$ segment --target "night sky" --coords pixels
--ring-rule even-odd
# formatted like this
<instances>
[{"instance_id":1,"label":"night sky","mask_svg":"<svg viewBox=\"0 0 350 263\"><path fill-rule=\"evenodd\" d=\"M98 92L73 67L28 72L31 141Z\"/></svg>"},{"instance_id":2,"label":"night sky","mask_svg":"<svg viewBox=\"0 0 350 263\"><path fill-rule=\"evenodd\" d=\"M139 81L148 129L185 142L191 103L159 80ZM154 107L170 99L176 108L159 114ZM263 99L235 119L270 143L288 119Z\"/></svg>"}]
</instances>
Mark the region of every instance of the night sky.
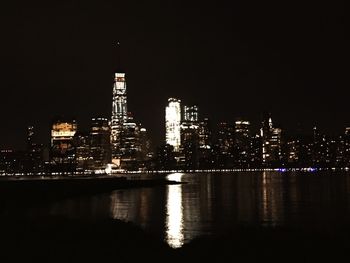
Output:
<instances>
[{"instance_id":1,"label":"night sky","mask_svg":"<svg viewBox=\"0 0 350 263\"><path fill-rule=\"evenodd\" d=\"M158 1L76 1L72 0L38 3L34 1L13 2L12 6L2 6L0 10L0 53L1 101L0 105L1 125L0 148L20 148L24 146L26 125L34 125L42 142L48 143L50 122L55 115L76 116L81 129L87 129L91 117L102 116L111 118L113 72L121 66L127 73L128 107L136 119L146 127L157 145L164 139L164 109L168 97L177 97L187 104L198 103L201 117L207 116L215 122L222 120L233 121L240 116L259 126L262 111L271 111L275 123L291 132L300 126L307 130L316 125L326 132L339 133L350 124L348 63L349 59L349 38L345 34L345 1L227 1ZM121 43L119 60L116 44Z\"/></svg>"}]
</instances>

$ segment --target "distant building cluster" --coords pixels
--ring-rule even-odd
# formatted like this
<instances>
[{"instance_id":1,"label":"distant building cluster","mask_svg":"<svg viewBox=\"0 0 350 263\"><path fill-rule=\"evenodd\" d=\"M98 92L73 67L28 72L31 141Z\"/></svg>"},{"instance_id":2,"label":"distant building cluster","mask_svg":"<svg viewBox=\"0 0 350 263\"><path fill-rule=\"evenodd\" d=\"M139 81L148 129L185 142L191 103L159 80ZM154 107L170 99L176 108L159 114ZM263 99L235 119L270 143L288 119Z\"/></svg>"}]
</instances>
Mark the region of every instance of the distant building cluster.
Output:
<instances>
[{"instance_id":1,"label":"distant building cluster","mask_svg":"<svg viewBox=\"0 0 350 263\"><path fill-rule=\"evenodd\" d=\"M49 146L34 144L34 127L28 127L27 148L23 151L1 150L0 155L0 173L46 173L97 172L102 173L112 169L137 170L151 167L150 163L153 157L153 153L147 131L140 123L136 123L131 113L127 111L127 98L125 73L115 73L115 79L113 87L112 110L111 119L100 117L91 118L90 130L84 131L78 130L78 125L75 119L63 117L58 117L54 119L51 125L51 138Z\"/></svg>"},{"instance_id":2,"label":"distant building cluster","mask_svg":"<svg viewBox=\"0 0 350 263\"><path fill-rule=\"evenodd\" d=\"M325 135L315 127L310 135L289 135L283 130L273 124L271 113L264 114L259 131L253 131L250 121L243 119L237 119L232 122L223 122L213 125L208 118L200 118L198 105L182 105L181 99L169 98L165 110L165 143L153 149L146 129L139 123L134 120L133 116L127 109L127 94L125 73L119 72L115 74L113 89L111 118L97 117L92 118L89 130L81 131L75 119L60 117L53 119L51 126L51 137L49 145L36 144L34 127L30 126L27 131L27 145L24 151L0 150L0 174L27 173L31 174L60 172L67 173L77 172L82 173L106 172L116 170L175 170L216 169L293 168L313 167L318 168L341 167L350 167L350 127L345 129L344 133L336 136Z\"/></svg>"},{"instance_id":3,"label":"distant building cluster","mask_svg":"<svg viewBox=\"0 0 350 263\"><path fill-rule=\"evenodd\" d=\"M272 168L294 168L313 167L317 168L344 167L350 167L350 128L346 128L344 133L336 136L330 136L323 134L315 127L310 135L288 135L280 128L274 126L271 115L268 113L263 115L260 131L254 133L248 120L242 119L237 119L232 123L220 122L214 128L207 118L199 119L199 107L195 105L181 105L181 100L170 98L166 110L166 144L158 148L156 162L156 168L161 169L219 169Z\"/></svg>"}]
</instances>

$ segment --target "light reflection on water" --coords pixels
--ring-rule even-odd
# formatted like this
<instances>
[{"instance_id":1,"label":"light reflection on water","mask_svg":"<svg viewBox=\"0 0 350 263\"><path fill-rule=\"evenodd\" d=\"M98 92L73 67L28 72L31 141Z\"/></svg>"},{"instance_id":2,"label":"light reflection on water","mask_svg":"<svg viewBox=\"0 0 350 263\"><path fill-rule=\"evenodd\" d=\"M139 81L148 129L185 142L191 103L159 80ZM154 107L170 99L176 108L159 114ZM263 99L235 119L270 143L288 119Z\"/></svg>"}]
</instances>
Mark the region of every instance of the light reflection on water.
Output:
<instances>
[{"instance_id":1,"label":"light reflection on water","mask_svg":"<svg viewBox=\"0 0 350 263\"><path fill-rule=\"evenodd\" d=\"M57 202L41 210L28 210L27 213L46 214L90 220L97 220L105 218L119 219L132 222L163 239L173 247L179 247L199 236L206 235L225 233L240 225L265 226L292 226L328 228L335 226L346 226L350 220L350 174L329 174L287 173L267 172L247 173L241 173L175 174L169 174L167 178L171 180L187 182L186 184L161 186L149 188L128 189L115 191L110 194L102 194Z\"/></svg>"},{"instance_id":2,"label":"light reflection on water","mask_svg":"<svg viewBox=\"0 0 350 263\"><path fill-rule=\"evenodd\" d=\"M166 228L165 239L170 246L174 248L177 248L182 246L184 242L183 223L183 216L182 193L182 185L170 185L167 187L166 210ZM169 180L181 182L182 173L175 173L167 176L168 181Z\"/></svg>"}]
</instances>

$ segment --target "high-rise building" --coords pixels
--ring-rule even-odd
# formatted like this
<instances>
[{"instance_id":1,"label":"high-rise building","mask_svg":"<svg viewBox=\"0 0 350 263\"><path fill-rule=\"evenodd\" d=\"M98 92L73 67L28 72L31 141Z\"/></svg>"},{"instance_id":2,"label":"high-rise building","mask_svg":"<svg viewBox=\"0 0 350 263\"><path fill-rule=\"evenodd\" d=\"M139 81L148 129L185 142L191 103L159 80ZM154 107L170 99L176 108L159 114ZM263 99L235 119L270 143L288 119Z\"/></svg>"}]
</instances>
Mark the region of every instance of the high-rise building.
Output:
<instances>
[{"instance_id":1,"label":"high-rise building","mask_svg":"<svg viewBox=\"0 0 350 263\"><path fill-rule=\"evenodd\" d=\"M169 98L168 101L168 105L166 108L165 112L166 134L166 143L174 147L174 151L177 152L179 151L181 143L181 100L180 100L173 98Z\"/></svg>"},{"instance_id":2,"label":"high-rise building","mask_svg":"<svg viewBox=\"0 0 350 263\"><path fill-rule=\"evenodd\" d=\"M250 130L250 122L245 120L239 120L235 121L235 134L234 138L235 142L234 141L235 157L236 165L244 167L248 166L249 161L250 157L251 137Z\"/></svg>"},{"instance_id":3,"label":"high-rise building","mask_svg":"<svg viewBox=\"0 0 350 263\"><path fill-rule=\"evenodd\" d=\"M122 138L122 134L124 126L128 119L127 108L127 95L126 86L125 73L115 73L115 77L113 89L112 117L111 120L111 133L112 155L112 162L119 165L119 161L121 156L121 152L120 150Z\"/></svg>"},{"instance_id":4,"label":"high-rise building","mask_svg":"<svg viewBox=\"0 0 350 263\"><path fill-rule=\"evenodd\" d=\"M150 160L154 157L154 153L152 152L152 148L151 141L148 135L146 128L141 127L140 130L140 153L140 161L142 162L143 166L150 166Z\"/></svg>"},{"instance_id":5,"label":"high-rise building","mask_svg":"<svg viewBox=\"0 0 350 263\"><path fill-rule=\"evenodd\" d=\"M299 164L300 152L300 140L297 138L289 138L291 139L287 140L286 145L285 161L289 166L293 166L294 165Z\"/></svg>"},{"instance_id":6,"label":"high-rise building","mask_svg":"<svg viewBox=\"0 0 350 263\"><path fill-rule=\"evenodd\" d=\"M28 126L27 131L27 143L26 156L24 164L24 170L27 172L39 172L43 171L44 167L43 152L43 145L35 142L34 135L35 135L33 126Z\"/></svg>"},{"instance_id":7,"label":"high-rise building","mask_svg":"<svg viewBox=\"0 0 350 263\"><path fill-rule=\"evenodd\" d=\"M124 123L121 138L120 154L121 160L121 166L125 168L136 168L139 157L141 151L140 146L140 126L134 121L133 116L129 112L128 120Z\"/></svg>"},{"instance_id":8,"label":"high-rise building","mask_svg":"<svg viewBox=\"0 0 350 263\"><path fill-rule=\"evenodd\" d=\"M111 131L108 119L99 117L94 119L93 117L90 132L90 156L92 157L91 168L94 169L105 169L111 161L111 142L110 144Z\"/></svg>"},{"instance_id":9,"label":"high-rise building","mask_svg":"<svg viewBox=\"0 0 350 263\"><path fill-rule=\"evenodd\" d=\"M198 119L198 108L195 104L191 106L184 106L183 109L183 118L181 122L181 145L183 146L186 144L195 140L198 141L198 130L199 126Z\"/></svg>"},{"instance_id":10,"label":"high-rise building","mask_svg":"<svg viewBox=\"0 0 350 263\"><path fill-rule=\"evenodd\" d=\"M317 167L324 167L328 166L329 160L330 143L329 136L320 132L320 131L317 127L313 127L313 133L312 154L312 164Z\"/></svg>"},{"instance_id":11,"label":"high-rise building","mask_svg":"<svg viewBox=\"0 0 350 263\"><path fill-rule=\"evenodd\" d=\"M198 122L198 106L194 105L190 105L192 106L184 106L183 109L183 122L194 122L194 123Z\"/></svg>"},{"instance_id":12,"label":"high-rise building","mask_svg":"<svg viewBox=\"0 0 350 263\"><path fill-rule=\"evenodd\" d=\"M251 137L250 155L250 159L249 162L252 167L261 167L262 163L262 139L260 135L259 134L255 134L255 135Z\"/></svg>"},{"instance_id":13,"label":"high-rise building","mask_svg":"<svg viewBox=\"0 0 350 263\"><path fill-rule=\"evenodd\" d=\"M82 171L89 170L92 159L90 152L90 136L88 132L81 132L79 131L75 133L74 138L74 143L76 150L76 157L75 155L76 161L76 167L77 171Z\"/></svg>"},{"instance_id":14,"label":"high-rise building","mask_svg":"<svg viewBox=\"0 0 350 263\"><path fill-rule=\"evenodd\" d=\"M218 124L217 133L217 141L215 149L216 153L216 166L221 167L231 167L233 166L234 156L234 137L235 129L234 125L231 124L226 122L221 122Z\"/></svg>"},{"instance_id":15,"label":"high-rise building","mask_svg":"<svg viewBox=\"0 0 350 263\"><path fill-rule=\"evenodd\" d=\"M221 122L218 125L218 127L217 142L221 153L226 154L231 154L233 149L234 143L234 134L235 129L233 125L225 122Z\"/></svg>"},{"instance_id":16,"label":"high-rise building","mask_svg":"<svg viewBox=\"0 0 350 263\"><path fill-rule=\"evenodd\" d=\"M181 155L179 159L180 161L180 165L186 168L194 169L198 167L198 163L199 135L198 108L195 104L190 106L183 106L183 118L181 124Z\"/></svg>"},{"instance_id":17,"label":"high-rise building","mask_svg":"<svg viewBox=\"0 0 350 263\"><path fill-rule=\"evenodd\" d=\"M210 122L208 118L204 118L203 120L199 122L198 129L198 159L199 167L205 169L207 169L212 168L213 164L212 163L212 134L210 124Z\"/></svg>"},{"instance_id":18,"label":"high-rise building","mask_svg":"<svg viewBox=\"0 0 350 263\"><path fill-rule=\"evenodd\" d=\"M211 149L212 147L212 134L210 124L210 122L208 118L204 118L203 120L199 122L199 128L198 126L199 132L198 130L199 140L199 147L202 149Z\"/></svg>"},{"instance_id":19,"label":"high-rise building","mask_svg":"<svg viewBox=\"0 0 350 263\"><path fill-rule=\"evenodd\" d=\"M264 116L261 129L260 129L262 141L262 158L263 164L268 166L271 165L278 165L281 161L282 157L281 142L281 138L282 130L279 128L274 128L273 126L272 119L270 114L268 114Z\"/></svg>"},{"instance_id":20,"label":"high-rise building","mask_svg":"<svg viewBox=\"0 0 350 263\"><path fill-rule=\"evenodd\" d=\"M60 118L56 118L52 123L51 134L51 161L54 166L58 170L70 170L75 169L75 155L74 136L77 130L77 122L73 119Z\"/></svg>"}]
</instances>

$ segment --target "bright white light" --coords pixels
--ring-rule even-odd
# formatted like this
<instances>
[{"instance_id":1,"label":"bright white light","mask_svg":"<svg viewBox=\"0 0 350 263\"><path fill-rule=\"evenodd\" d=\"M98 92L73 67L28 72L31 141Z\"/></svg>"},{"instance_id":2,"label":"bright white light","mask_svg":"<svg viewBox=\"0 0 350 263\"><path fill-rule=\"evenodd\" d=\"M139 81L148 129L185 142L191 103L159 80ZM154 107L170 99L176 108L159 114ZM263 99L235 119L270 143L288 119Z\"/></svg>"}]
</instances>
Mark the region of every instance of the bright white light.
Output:
<instances>
[{"instance_id":1,"label":"bright white light","mask_svg":"<svg viewBox=\"0 0 350 263\"><path fill-rule=\"evenodd\" d=\"M183 217L182 194L182 185L169 185L168 187L166 207L167 211L166 218L166 240L169 245L174 248L178 248L182 246L184 242ZM167 176L167 180L181 181L182 173L174 173Z\"/></svg>"},{"instance_id":2,"label":"bright white light","mask_svg":"<svg viewBox=\"0 0 350 263\"><path fill-rule=\"evenodd\" d=\"M111 168L113 168L113 164L107 164L106 168L105 169L106 174L111 174L113 169Z\"/></svg>"},{"instance_id":3,"label":"bright white light","mask_svg":"<svg viewBox=\"0 0 350 263\"><path fill-rule=\"evenodd\" d=\"M171 145L174 147L174 151L178 151L181 143L181 107L180 105L181 101L176 99L172 99L167 100L170 102L166 108L166 143Z\"/></svg>"}]
</instances>

